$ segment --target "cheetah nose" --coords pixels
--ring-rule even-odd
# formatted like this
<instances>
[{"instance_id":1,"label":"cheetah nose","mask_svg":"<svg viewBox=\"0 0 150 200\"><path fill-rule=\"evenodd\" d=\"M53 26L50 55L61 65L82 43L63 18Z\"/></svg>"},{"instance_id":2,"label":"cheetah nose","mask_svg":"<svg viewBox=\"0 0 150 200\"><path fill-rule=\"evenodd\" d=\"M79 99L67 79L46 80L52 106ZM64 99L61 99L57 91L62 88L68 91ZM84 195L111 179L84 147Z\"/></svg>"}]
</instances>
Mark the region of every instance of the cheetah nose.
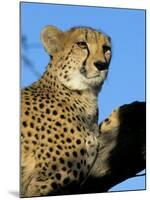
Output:
<instances>
[{"instance_id":1,"label":"cheetah nose","mask_svg":"<svg viewBox=\"0 0 150 200\"><path fill-rule=\"evenodd\" d=\"M97 62L94 62L95 67L100 71L105 70L107 70L109 65L107 62L95 61Z\"/></svg>"}]
</instances>

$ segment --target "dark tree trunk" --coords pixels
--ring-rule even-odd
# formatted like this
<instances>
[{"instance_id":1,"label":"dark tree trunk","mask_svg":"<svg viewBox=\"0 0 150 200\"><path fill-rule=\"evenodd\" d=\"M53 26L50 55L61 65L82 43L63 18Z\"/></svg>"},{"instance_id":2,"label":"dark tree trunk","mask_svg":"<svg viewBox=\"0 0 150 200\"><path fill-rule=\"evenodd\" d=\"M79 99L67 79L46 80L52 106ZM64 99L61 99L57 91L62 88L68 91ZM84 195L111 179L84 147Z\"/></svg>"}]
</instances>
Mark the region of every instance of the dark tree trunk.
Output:
<instances>
[{"instance_id":1,"label":"dark tree trunk","mask_svg":"<svg viewBox=\"0 0 150 200\"><path fill-rule=\"evenodd\" d=\"M131 177L134 177L135 175L146 167L145 149L146 137L146 102L134 102L134 103L122 106L117 109L110 115L108 119L104 120L100 125L100 133L99 140L100 144L99 153L95 163L90 173L90 175L86 181L82 186L81 193L91 193L106 192L112 187L121 182Z\"/></svg>"}]
</instances>

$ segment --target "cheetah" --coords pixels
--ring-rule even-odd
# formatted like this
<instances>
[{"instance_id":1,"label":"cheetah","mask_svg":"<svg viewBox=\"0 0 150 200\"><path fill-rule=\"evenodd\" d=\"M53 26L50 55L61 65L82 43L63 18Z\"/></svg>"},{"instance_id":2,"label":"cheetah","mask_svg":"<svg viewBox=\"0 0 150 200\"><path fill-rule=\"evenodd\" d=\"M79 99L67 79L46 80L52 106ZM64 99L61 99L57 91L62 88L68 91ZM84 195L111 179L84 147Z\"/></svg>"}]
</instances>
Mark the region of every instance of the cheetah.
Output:
<instances>
[{"instance_id":1,"label":"cheetah","mask_svg":"<svg viewBox=\"0 0 150 200\"><path fill-rule=\"evenodd\" d=\"M47 53L50 55L50 61L44 73L39 80L30 86L23 89L21 95L21 172L20 197L40 196L60 194L64 194L65 188L71 187L71 185L81 185L89 174L97 155L97 151L99 144L96 137L99 135L98 122L98 109L97 100L98 94L102 87L103 83L107 76L111 57L111 41L110 37L100 32L89 27L74 27L69 30L64 32L53 26L46 26L41 33L41 40Z\"/></svg>"}]
</instances>

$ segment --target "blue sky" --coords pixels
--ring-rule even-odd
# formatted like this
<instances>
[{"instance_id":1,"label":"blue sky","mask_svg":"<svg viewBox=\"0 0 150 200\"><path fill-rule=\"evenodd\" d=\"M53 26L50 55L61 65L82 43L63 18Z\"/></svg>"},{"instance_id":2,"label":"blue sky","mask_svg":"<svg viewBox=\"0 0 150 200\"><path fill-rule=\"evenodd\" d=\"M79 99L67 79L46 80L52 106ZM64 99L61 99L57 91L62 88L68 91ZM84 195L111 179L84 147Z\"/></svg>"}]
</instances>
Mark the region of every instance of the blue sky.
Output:
<instances>
[{"instance_id":1,"label":"blue sky","mask_svg":"<svg viewBox=\"0 0 150 200\"><path fill-rule=\"evenodd\" d=\"M21 3L21 33L24 38L24 47L21 52L23 56L28 58L37 73L36 75L25 62L21 61L21 87L27 86L38 79L38 75L43 73L50 57L45 52L40 40L40 33L43 27L47 25L54 25L65 31L74 26L89 26L101 30L111 36L113 48L112 47L113 54L110 67L109 75L99 96L99 102L100 112L99 121L100 121L107 117L113 109L123 104L130 103L134 101L145 101L145 11L143 10L115 9L109 8L73 6L49 4ZM145 177L139 177L130 179L112 188L110 191L145 189Z\"/></svg>"}]
</instances>

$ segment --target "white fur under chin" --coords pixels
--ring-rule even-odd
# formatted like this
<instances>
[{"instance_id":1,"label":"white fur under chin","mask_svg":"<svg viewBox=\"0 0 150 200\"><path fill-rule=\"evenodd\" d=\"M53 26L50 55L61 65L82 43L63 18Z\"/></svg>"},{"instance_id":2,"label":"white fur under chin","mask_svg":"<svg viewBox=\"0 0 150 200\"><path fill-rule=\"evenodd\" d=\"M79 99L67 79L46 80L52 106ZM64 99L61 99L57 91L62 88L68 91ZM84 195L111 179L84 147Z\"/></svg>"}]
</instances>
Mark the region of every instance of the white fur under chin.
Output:
<instances>
[{"instance_id":1,"label":"white fur under chin","mask_svg":"<svg viewBox=\"0 0 150 200\"><path fill-rule=\"evenodd\" d=\"M68 88L72 90L84 90L88 88L88 84L86 78L82 75L79 73L73 73L69 78L70 80L68 81L63 79L63 80L60 81Z\"/></svg>"},{"instance_id":2,"label":"white fur under chin","mask_svg":"<svg viewBox=\"0 0 150 200\"><path fill-rule=\"evenodd\" d=\"M107 75L107 70L103 70L105 71L101 71L100 75L96 77L93 76L93 79L92 77L90 78L85 78L82 74L78 72L74 72L69 78L70 80L68 81L64 79L59 80L68 88L72 90L78 90L82 91L87 89L91 86L97 85L101 86L101 85L105 79Z\"/></svg>"}]
</instances>

